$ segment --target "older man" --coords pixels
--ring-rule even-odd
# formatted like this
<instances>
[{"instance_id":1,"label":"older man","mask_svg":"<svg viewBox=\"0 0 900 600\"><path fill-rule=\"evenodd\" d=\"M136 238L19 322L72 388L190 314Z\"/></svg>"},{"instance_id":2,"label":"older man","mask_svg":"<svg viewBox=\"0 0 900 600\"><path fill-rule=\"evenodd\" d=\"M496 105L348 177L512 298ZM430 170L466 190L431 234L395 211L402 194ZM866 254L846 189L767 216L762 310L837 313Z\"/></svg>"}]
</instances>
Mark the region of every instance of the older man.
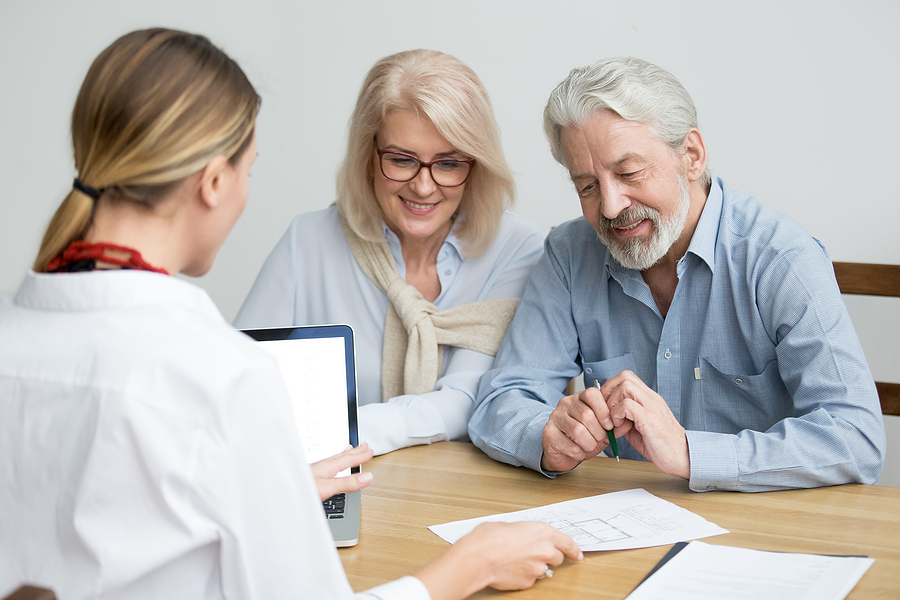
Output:
<instances>
[{"instance_id":1,"label":"older man","mask_svg":"<svg viewBox=\"0 0 900 600\"><path fill-rule=\"evenodd\" d=\"M569 170L584 216L552 230L492 369L482 377L476 409L468 427L471 439L494 459L535 469L553 477L607 450L607 430L613 429L622 458L649 459L664 472L689 479L691 489L757 491L875 481L884 465L885 433L875 386L837 287L829 257L822 246L791 219L710 177L707 152L690 95L669 72L635 58L616 58L574 71L552 93L543 115L553 157ZM568 381L583 371L586 390L571 396L560 397Z\"/></svg>"}]
</instances>

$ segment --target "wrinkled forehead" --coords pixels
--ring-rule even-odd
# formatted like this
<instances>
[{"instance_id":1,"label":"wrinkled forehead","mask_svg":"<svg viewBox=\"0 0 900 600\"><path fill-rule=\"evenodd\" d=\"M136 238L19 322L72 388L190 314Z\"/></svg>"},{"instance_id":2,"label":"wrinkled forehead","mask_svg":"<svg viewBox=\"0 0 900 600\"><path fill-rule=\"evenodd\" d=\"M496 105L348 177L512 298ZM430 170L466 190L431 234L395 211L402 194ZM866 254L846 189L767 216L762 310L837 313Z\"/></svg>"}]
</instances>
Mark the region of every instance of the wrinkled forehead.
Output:
<instances>
[{"instance_id":1,"label":"wrinkled forehead","mask_svg":"<svg viewBox=\"0 0 900 600\"><path fill-rule=\"evenodd\" d=\"M634 156L660 153L670 148L661 141L652 128L646 123L624 119L613 111L605 110L591 114L581 123L567 126L562 129L560 137L561 147L570 171L576 168L576 163L588 160L593 162L600 161L603 165L608 167Z\"/></svg>"}]
</instances>

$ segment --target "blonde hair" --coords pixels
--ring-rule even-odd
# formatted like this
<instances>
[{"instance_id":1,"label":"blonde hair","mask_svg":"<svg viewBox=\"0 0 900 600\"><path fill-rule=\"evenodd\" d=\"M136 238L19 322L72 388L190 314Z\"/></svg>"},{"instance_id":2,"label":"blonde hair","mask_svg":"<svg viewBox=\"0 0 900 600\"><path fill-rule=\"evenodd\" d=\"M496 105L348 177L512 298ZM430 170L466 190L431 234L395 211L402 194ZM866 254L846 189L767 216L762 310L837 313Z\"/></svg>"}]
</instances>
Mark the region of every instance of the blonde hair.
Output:
<instances>
[{"instance_id":1,"label":"blonde hair","mask_svg":"<svg viewBox=\"0 0 900 600\"><path fill-rule=\"evenodd\" d=\"M352 230L362 238L371 241L384 240L381 225L383 214L374 192L373 155L376 135L381 131L386 117L390 112L407 110L427 116L440 134L458 151L477 160L465 186L455 231L466 245L466 254L476 255L484 251L496 234L503 212L512 205L515 195L515 183L502 151L500 133L487 92L476 74L457 58L440 52L419 49L394 54L381 59L369 71L362 86L349 126L347 152L337 174L337 204Z\"/></svg>"},{"instance_id":2,"label":"blonde hair","mask_svg":"<svg viewBox=\"0 0 900 600\"><path fill-rule=\"evenodd\" d=\"M78 94L72 115L72 136L75 165L81 183L100 191L105 199L137 202L150 208L188 176L201 170L216 156L226 156L234 165L251 142L260 98L239 66L204 36L168 29L156 28L131 32L117 39L93 61ZM69 192L50 221L34 265L34 271L45 272L48 264L75 240L83 239L91 225L95 199L75 188Z\"/></svg>"}]
</instances>

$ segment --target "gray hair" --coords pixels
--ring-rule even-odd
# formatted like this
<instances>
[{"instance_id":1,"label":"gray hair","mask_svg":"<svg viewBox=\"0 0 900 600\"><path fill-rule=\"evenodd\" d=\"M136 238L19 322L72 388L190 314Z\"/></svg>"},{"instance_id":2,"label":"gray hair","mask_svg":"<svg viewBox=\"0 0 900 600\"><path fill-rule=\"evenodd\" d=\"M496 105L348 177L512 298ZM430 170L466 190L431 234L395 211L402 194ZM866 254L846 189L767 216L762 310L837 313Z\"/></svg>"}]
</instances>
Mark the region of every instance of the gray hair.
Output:
<instances>
[{"instance_id":1,"label":"gray hair","mask_svg":"<svg viewBox=\"0 0 900 600\"><path fill-rule=\"evenodd\" d=\"M624 119L646 124L654 135L679 154L690 129L699 128L695 106L689 94L678 80L669 72L649 62L633 57L616 57L602 60L590 66L574 69L551 93L544 111L544 128L553 158L566 167L561 141L562 130L569 126L580 126L593 115L604 110L610 110ZM708 185L712 177L708 167L701 176L701 183Z\"/></svg>"}]
</instances>

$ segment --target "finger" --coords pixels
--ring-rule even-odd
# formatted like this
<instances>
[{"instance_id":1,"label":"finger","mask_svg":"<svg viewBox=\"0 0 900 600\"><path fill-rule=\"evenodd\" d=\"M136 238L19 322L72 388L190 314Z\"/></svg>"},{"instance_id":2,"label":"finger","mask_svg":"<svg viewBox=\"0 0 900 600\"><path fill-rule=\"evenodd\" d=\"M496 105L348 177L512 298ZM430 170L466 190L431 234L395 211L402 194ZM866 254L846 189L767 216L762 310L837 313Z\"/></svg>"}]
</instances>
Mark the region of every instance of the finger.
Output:
<instances>
[{"instance_id":1,"label":"finger","mask_svg":"<svg viewBox=\"0 0 900 600\"><path fill-rule=\"evenodd\" d=\"M547 449L554 453L562 454L575 460L583 460L585 452L580 446L552 423L549 423L545 428L544 437L544 444Z\"/></svg>"},{"instance_id":2,"label":"finger","mask_svg":"<svg viewBox=\"0 0 900 600\"><path fill-rule=\"evenodd\" d=\"M591 407L573 396L573 401L558 408L552 413L550 418L559 430L580 446L586 452L591 452L596 448L597 444L606 438L605 430ZM594 395L598 391L594 390Z\"/></svg>"},{"instance_id":3,"label":"finger","mask_svg":"<svg viewBox=\"0 0 900 600\"><path fill-rule=\"evenodd\" d=\"M582 425L570 417L561 415L548 422L548 438L553 448L564 453L568 456L582 460L595 456L605 447L606 441L605 432L599 435L604 436L599 440Z\"/></svg>"},{"instance_id":4,"label":"finger","mask_svg":"<svg viewBox=\"0 0 900 600\"><path fill-rule=\"evenodd\" d=\"M658 394L639 380L623 379L610 393L607 400L611 413L616 416L622 416L621 408L622 404L625 400L631 400L643 406L654 406L664 402Z\"/></svg>"},{"instance_id":5,"label":"finger","mask_svg":"<svg viewBox=\"0 0 900 600\"><path fill-rule=\"evenodd\" d=\"M634 422L626 416L622 416L621 418L613 417L614 426L613 431L614 438L619 438L624 437L635 428Z\"/></svg>"},{"instance_id":6,"label":"finger","mask_svg":"<svg viewBox=\"0 0 900 600\"><path fill-rule=\"evenodd\" d=\"M594 457L608 445L608 438L605 430L598 422L594 425L593 429L589 429L582 424L577 422L570 422L570 429L567 434L569 438L573 440L587 457Z\"/></svg>"},{"instance_id":7,"label":"finger","mask_svg":"<svg viewBox=\"0 0 900 600\"><path fill-rule=\"evenodd\" d=\"M542 451L541 466L544 470L564 472L570 470L587 458L583 450L576 444L548 422L542 433Z\"/></svg>"},{"instance_id":8,"label":"finger","mask_svg":"<svg viewBox=\"0 0 900 600\"><path fill-rule=\"evenodd\" d=\"M322 501L339 493L351 493L364 488L371 484L373 477L372 472L364 472L345 477L329 479L318 479L316 482Z\"/></svg>"},{"instance_id":9,"label":"finger","mask_svg":"<svg viewBox=\"0 0 900 600\"><path fill-rule=\"evenodd\" d=\"M609 415L609 410L608 405L601 388L597 385L585 389L581 397L584 404L590 407L594 416L598 423L605 431L614 428ZM600 383L595 380L595 384Z\"/></svg>"},{"instance_id":10,"label":"finger","mask_svg":"<svg viewBox=\"0 0 900 600\"><path fill-rule=\"evenodd\" d=\"M655 421L654 416L654 411L650 409L640 402L630 397L623 395L622 399L618 399L612 410L613 419L617 426L613 433L618 437L625 436L633 430L642 435L646 433L648 427L652 428Z\"/></svg>"},{"instance_id":11,"label":"finger","mask_svg":"<svg viewBox=\"0 0 900 600\"><path fill-rule=\"evenodd\" d=\"M636 375L630 371L623 371L606 381L601 388L603 394L610 410L620 401L622 397L629 397L636 399L648 394L656 394Z\"/></svg>"},{"instance_id":12,"label":"finger","mask_svg":"<svg viewBox=\"0 0 900 600\"><path fill-rule=\"evenodd\" d=\"M318 467L313 470L323 473L323 476L333 476L340 472L350 468L362 465L373 457L373 451L369 448L367 444L363 443L358 447L346 450L341 453L314 463Z\"/></svg>"},{"instance_id":13,"label":"finger","mask_svg":"<svg viewBox=\"0 0 900 600\"><path fill-rule=\"evenodd\" d=\"M601 387L604 397L608 397L607 389L614 388L621 384L624 381L628 380L637 381L641 381L639 377L633 372L629 370L624 370L608 379Z\"/></svg>"},{"instance_id":14,"label":"finger","mask_svg":"<svg viewBox=\"0 0 900 600\"><path fill-rule=\"evenodd\" d=\"M554 542L555 547L563 554L560 556L559 561L552 564L557 565L562 563L564 559L562 555L566 556L573 560L579 561L583 559L583 553L572 537L557 530Z\"/></svg>"}]
</instances>

